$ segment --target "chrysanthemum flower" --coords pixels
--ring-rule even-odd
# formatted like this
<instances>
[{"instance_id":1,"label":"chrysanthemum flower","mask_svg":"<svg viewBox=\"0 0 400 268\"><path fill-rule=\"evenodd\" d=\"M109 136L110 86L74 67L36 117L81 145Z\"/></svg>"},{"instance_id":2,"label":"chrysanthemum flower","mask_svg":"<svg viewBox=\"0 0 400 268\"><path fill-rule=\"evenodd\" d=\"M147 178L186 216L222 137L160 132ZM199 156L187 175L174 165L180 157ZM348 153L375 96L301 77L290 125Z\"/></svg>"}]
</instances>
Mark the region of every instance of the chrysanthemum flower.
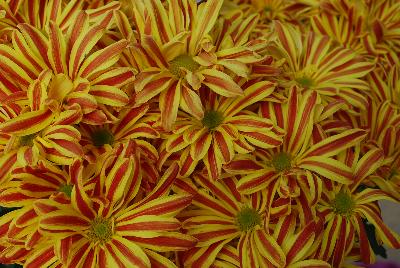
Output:
<instances>
[{"instance_id":1,"label":"chrysanthemum flower","mask_svg":"<svg viewBox=\"0 0 400 268\"><path fill-rule=\"evenodd\" d=\"M54 239L57 243L55 250L63 256L62 252L69 252L68 256L59 260L68 267L110 267L127 265L141 267L150 267L157 264L163 264L169 267L173 265L170 261L156 252L187 249L194 245L195 239L179 232L181 225L174 215L191 203L191 197L187 195L168 195L169 186L178 172L177 164L170 166L157 186L145 199L134 201L132 206L128 206L138 193L141 182L141 175L138 171L138 162L124 153L105 162L103 170L97 183L96 196L89 196L83 187L81 176L73 177L74 186L71 196L71 204L58 204L54 202L36 202L35 206L41 215L40 230L43 234ZM71 169L78 169L78 173L82 173L82 166L78 163L74 163ZM48 206L57 208L57 210L48 212ZM64 241L71 241L71 243L64 243Z\"/></svg>"},{"instance_id":2,"label":"chrysanthemum flower","mask_svg":"<svg viewBox=\"0 0 400 268\"><path fill-rule=\"evenodd\" d=\"M351 181L351 169L334 158L339 152L358 143L366 136L366 131L359 129L354 129L335 135L326 138L312 145L312 139L317 101L317 93L308 91L302 96L296 88L292 88L288 101L284 104L262 103L261 112L265 118L270 118L286 132L282 145L271 149L258 149L253 156L238 157L223 167L228 173L244 174L237 184L237 189L242 193L252 193L269 188L275 188L275 183L282 198L299 197L301 193L305 194L310 202L315 202L321 192L321 181L318 176L322 176L348 185ZM306 177L307 184L301 183Z\"/></svg>"},{"instance_id":3,"label":"chrysanthemum flower","mask_svg":"<svg viewBox=\"0 0 400 268\"><path fill-rule=\"evenodd\" d=\"M393 1L372 1L366 4L363 15L365 20L367 34L362 35L365 46L370 53L375 54L384 54L392 51L396 53L400 53L400 37L399 33L400 25L400 18L399 14L400 8L400 3Z\"/></svg>"},{"instance_id":4,"label":"chrysanthemum flower","mask_svg":"<svg viewBox=\"0 0 400 268\"><path fill-rule=\"evenodd\" d=\"M350 49L356 52L356 53L365 55L368 54L360 37L363 35L363 29L364 15L352 3L348 3L351 5L341 12L335 12L332 9L326 8L319 14L312 17L310 22L312 28L315 33L328 36L342 46ZM327 6L327 3L323 4Z\"/></svg>"},{"instance_id":5,"label":"chrysanthemum flower","mask_svg":"<svg viewBox=\"0 0 400 268\"><path fill-rule=\"evenodd\" d=\"M394 65L387 68L375 68L373 72L369 73L368 78L371 88L371 93L373 94L374 100L384 103L384 102L388 102L393 105L394 105L397 110L400 110L400 73L399 66Z\"/></svg>"},{"instance_id":6,"label":"chrysanthemum flower","mask_svg":"<svg viewBox=\"0 0 400 268\"><path fill-rule=\"evenodd\" d=\"M285 255L273 237L268 232L265 228L264 221L267 205L271 197L265 192L259 192L249 196L241 195L236 189L235 185L237 182L234 177L226 178L223 180L213 182L201 174L196 174L194 177L195 182L203 186L198 190L195 185L188 180L184 179L179 179L176 183L176 187L181 191L187 192L193 194L193 204L196 208L191 211L191 215L184 221L184 228L188 230L188 233L198 239L198 243L194 249L188 252L184 259L186 266L197 267L208 267L214 263L216 255L218 254L224 245L232 241L237 248L240 260L240 267L267 267L271 264L278 267L282 267L285 263Z\"/></svg>"},{"instance_id":7,"label":"chrysanthemum flower","mask_svg":"<svg viewBox=\"0 0 400 268\"><path fill-rule=\"evenodd\" d=\"M293 267L305 268L309 267L330 268L330 264L322 260L317 259L315 256L315 252L320 244L323 226L322 219L318 218L309 221L304 225L299 225L295 213L291 213L290 215L279 218L275 225L271 228L273 236L281 247L286 257L286 263L285 267L289 268ZM272 267L271 263L268 267Z\"/></svg>"},{"instance_id":8,"label":"chrysanthemum flower","mask_svg":"<svg viewBox=\"0 0 400 268\"><path fill-rule=\"evenodd\" d=\"M193 0L186 0L181 3L169 2L166 9L159 0L138 2L138 6L142 5L148 15L143 17L138 13L136 17L135 24L140 34L140 40L135 53L140 71L135 82L136 96L136 103L141 104L160 94L159 103L162 125L169 131L176 119L178 108L184 106L193 114L199 113L198 108L200 101L197 91L201 85L205 85L218 94L223 96L230 97L241 95L243 89L232 79L231 74L247 77L249 72L248 64L262 60L261 56L245 45L253 25L235 34L230 32L234 30L227 24L228 29L216 29L221 35L215 35L210 32L219 25L216 24L219 12L223 2L218 0L211 0L197 6ZM149 29L145 28L146 21L150 21Z\"/></svg>"},{"instance_id":9,"label":"chrysanthemum flower","mask_svg":"<svg viewBox=\"0 0 400 268\"><path fill-rule=\"evenodd\" d=\"M83 10L90 16L91 21L94 21L100 18L111 10L117 10L121 5L116 1L109 1L110 3L100 6L89 6L80 0L65 1L63 0L53 0L44 2L36 1L22 0L20 1L8 1L1 3L0 10L4 12L4 16L0 21L0 35L7 41L11 41L13 30L17 29L19 24L25 23L42 30L49 26L51 21L57 24L60 28L62 32L67 32L69 26L74 23L77 15Z\"/></svg>"},{"instance_id":10,"label":"chrysanthemum flower","mask_svg":"<svg viewBox=\"0 0 400 268\"><path fill-rule=\"evenodd\" d=\"M283 65L285 75L280 84L287 85L295 84L303 89L317 91L321 96L324 104L332 101L332 96L339 97L354 106L361 109L365 109L366 105L366 97L360 92L368 90L368 84L364 81L361 78L371 71L375 64L367 61L349 49L332 45L328 36L319 36L313 32L309 32L304 36L297 30L293 27L276 21L275 24L277 57L286 59L287 64Z\"/></svg>"},{"instance_id":11,"label":"chrysanthemum flower","mask_svg":"<svg viewBox=\"0 0 400 268\"><path fill-rule=\"evenodd\" d=\"M48 162L39 161L38 166L32 167L25 167L15 169L12 174L12 181L7 184L3 185L0 194L0 204L4 207L21 207L10 214L1 218L1 229L5 230L1 234L0 239L6 242L7 247L0 256L1 263L11 263L18 262L20 257L26 259L25 267L36 267L47 264L49 265L57 261L55 254L53 241L49 241L48 237L42 235L39 231L39 223L40 219L34 207L34 202L49 199L65 204L69 204L73 186L71 179L80 174L75 174L78 170L72 168L65 170L53 166ZM84 188L88 191L93 191L94 183L84 178L85 183ZM57 208L48 208L48 212ZM86 178L92 174L85 174Z\"/></svg>"},{"instance_id":12,"label":"chrysanthemum flower","mask_svg":"<svg viewBox=\"0 0 400 268\"><path fill-rule=\"evenodd\" d=\"M317 253L318 258L326 260L332 263L334 267L340 267L343 263L345 257L352 250L354 243L358 242L360 247L360 254L361 260L365 263L374 263L375 257L367 236L364 225L363 220L366 219L376 228L376 233L379 241L392 248L400 248L400 236L389 229L383 221L380 215L380 210L377 204L376 200L387 200L396 201L384 190L365 187L359 187L368 182L368 176L372 174L382 165L383 159L383 151L378 148L373 148L360 158L359 155L359 150L349 150L344 154L346 161L346 165L351 166L353 170L352 182L349 186L329 181L325 181L323 195L317 207L325 216L325 229L324 234L320 248Z\"/></svg>"},{"instance_id":13,"label":"chrysanthemum flower","mask_svg":"<svg viewBox=\"0 0 400 268\"><path fill-rule=\"evenodd\" d=\"M267 97L273 92L275 85L270 82L253 82L245 85L244 96L233 98L218 97L212 92L205 92L204 97L204 105L200 106L201 114L197 115L183 114L178 119L173 134L166 138L165 150L167 155L173 153L178 152L187 147L181 155L181 167L180 176L189 176L193 171L199 161L203 161L211 178L218 179L221 173L222 165L230 162L236 154L241 154L253 151L255 147L265 148L265 149L277 147L281 144L283 134L282 130L278 128L268 119L262 118L254 113L244 110L249 106ZM160 153L164 156L164 151Z\"/></svg>"},{"instance_id":14,"label":"chrysanthemum flower","mask_svg":"<svg viewBox=\"0 0 400 268\"><path fill-rule=\"evenodd\" d=\"M128 83L132 82L134 75L132 68L114 66L118 60L121 52L129 43L124 39L102 49L90 53L97 43L112 20L112 13L108 12L97 22L90 24L88 14L81 11L69 28L69 34L64 34L54 22L50 23L45 34L38 29L28 24L19 24L19 31L14 31L12 46L0 45L1 61L0 68L2 72L1 79L2 83L7 85L9 92L6 103L27 98L28 89L35 79L42 80L31 93L40 98L33 101L43 101L43 97L55 100L57 105L64 109L75 104L82 108L84 122L95 124L101 124L108 121L106 114L97 107L102 104L115 107L126 105L129 101L129 97L120 88ZM40 75L46 74L49 69L52 73L50 85L47 77L40 79ZM45 117L49 118L48 110ZM55 87L52 89L46 89L46 87Z\"/></svg>"},{"instance_id":15,"label":"chrysanthemum flower","mask_svg":"<svg viewBox=\"0 0 400 268\"><path fill-rule=\"evenodd\" d=\"M83 146L86 154L85 156L88 161L95 164L97 158L101 156L104 152L111 150L118 145L132 140L137 145L136 150L138 155L141 154L146 158L154 162L158 160L158 151L149 141L152 139L159 138L159 134L155 127L153 127L154 122L151 117L147 116L149 105L145 104L140 106L123 109L117 113L113 114L115 118L113 123L95 126L84 124L82 124L77 128L80 132L82 136L81 143Z\"/></svg>"}]
</instances>

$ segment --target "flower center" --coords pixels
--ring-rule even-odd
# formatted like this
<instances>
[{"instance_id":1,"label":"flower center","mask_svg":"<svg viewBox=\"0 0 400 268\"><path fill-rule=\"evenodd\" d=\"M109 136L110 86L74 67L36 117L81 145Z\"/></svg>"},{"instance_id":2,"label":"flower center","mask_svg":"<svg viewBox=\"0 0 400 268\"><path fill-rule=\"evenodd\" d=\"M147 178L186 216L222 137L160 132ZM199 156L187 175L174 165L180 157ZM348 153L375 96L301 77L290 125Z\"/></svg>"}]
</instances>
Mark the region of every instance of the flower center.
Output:
<instances>
[{"instance_id":1,"label":"flower center","mask_svg":"<svg viewBox=\"0 0 400 268\"><path fill-rule=\"evenodd\" d=\"M31 134L24 136L19 137L19 145L20 147L25 146L33 146L33 142L34 138L38 135L36 133L32 133L34 134Z\"/></svg>"},{"instance_id":2,"label":"flower center","mask_svg":"<svg viewBox=\"0 0 400 268\"><path fill-rule=\"evenodd\" d=\"M237 224L240 230L245 232L250 230L254 228L256 226L261 224L261 217L259 213L255 210L251 208L247 207L245 207L241 209L241 211L237 214L236 218Z\"/></svg>"},{"instance_id":3,"label":"flower center","mask_svg":"<svg viewBox=\"0 0 400 268\"><path fill-rule=\"evenodd\" d=\"M272 10L271 6L265 6L263 9L265 13L269 13L271 10L272 12Z\"/></svg>"},{"instance_id":4,"label":"flower center","mask_svg":"<svg viewBox=\"0 0 400 268\"><path fill-rule=\"evenodd\" d=\"M200 66L197 62L195 62L191 56L187 55L180 55L175 58L171 61L169 63L169 69L171 73L178 77L182 77L184 74L181 69L182 68L183 68L191 72L193 72L197 70Z\"/></svg>"},{"instance_id":5,"label":"flower center","mask_svg":"<svg viewBox=\"0 0 400 268\"><path fill-rule=\"evenodd\" d=\"M104 243L110 240L113 234L111 219L105 219L100 217L96 217L91 223L91 225L89 231L88 236L93 242L97 242Z\"/></svg>"},{"instance_id":6,"label":"flower center","mask_svg":"<svg viewBox=\"0 0 400 268\"><path fill-rule=\"evenodd\" d=\"M296 82L300 85L305 88L309 88L313 86L314 86L314 80L306 76L302 76L304 77L300 77L296 79Z\"/></svg>"},{"instance_id":7,"label":"flower center","mask_svg":"<svg viewBox=\"0 0 400 268\"><path fill-rule=\"evenodd\" d=\"M114 137L112 133L109 130L105 129L99 129L97 130L91 134L92 141L94 145L94 146L99 147L104 146L102 145L108 144L112 145L114 142Z\"/></svg>"},{"instance_id":8,"label":"flower center","mask_svg":"<svg viewBox=\"0 0 400 268\"><path fill-rule=\"evenodd\" d=\"M63 185L59 188L59 192L63 192L64 193L69 197L71 197L72 189L73 189L73 185L69 184L65 184Z\"/></svg>"},{"instance_id":9,"label":"flower center","mask_svg":"<svg viewBox=\"0 0 400 268\"><path fill-rule=\"evenodd\" d=\"M391 179L399 174L399 172L395 169L391 169L389 174L387 178L387 180L391 180Z\"/></svg>"},{"instance_id":10,"label":"flower center","mask_svg":"<svg viewBox=\"0 0 400 268\"><path fill-rule=\"evenodd\" d=\"M341 192L337 193L331 205L335 214L339 214L344 216L348 216L352 213L355 204L350 194L346 193L347 192L339 191Z\"/></svg>"},{"instance_id":11,"label":"flower center","mask_svg":"<svg viewBox=\"0 0 400 268\"><path fill-rule=\"evenodd\" d=\"M273 166L277 172L280 172L288 170L291 168L291 159L290 155L284 152L280 152L273 157L272 161L271 161Z\"/></svg>"},{"instance_id":12,"label":"flower center","mask_svg":"<svg viewBox=\"0 0 400 268\"><path fill-rule=\"evenodd\" d=\"M217 111L211 110L204 112L204 116L202 120L203 125L209 129L209 130L213 130L217 127L223 122L224 118L222 113Z\"/></svg>"}]
</instances>

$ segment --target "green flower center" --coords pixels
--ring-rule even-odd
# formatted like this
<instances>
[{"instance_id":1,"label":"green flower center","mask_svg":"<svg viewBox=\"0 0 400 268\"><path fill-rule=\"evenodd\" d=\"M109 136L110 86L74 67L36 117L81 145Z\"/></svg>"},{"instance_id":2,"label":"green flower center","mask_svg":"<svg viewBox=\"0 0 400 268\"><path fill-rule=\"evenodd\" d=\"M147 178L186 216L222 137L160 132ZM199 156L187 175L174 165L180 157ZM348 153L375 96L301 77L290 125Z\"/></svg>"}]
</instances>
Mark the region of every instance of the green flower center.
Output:
<instances>
[{"instance_id":1,"label":"green flower center","mask_svg":"<svg viewBox=\"0 0 400 268\"><path fill-rule=\"evenodd\" d=\"M92 141L94 145L94 146L99 147L104 146L102 145L108 144L112 145L114 142L114 137L112 133L109 130L105 129L99 129L97 130L91 134Z\"/></svg>"},{"instance_id":2,"label":"green flower center","mask_svg":"<svg viewBox=\"0 0 400 268\"><path fill-rule=\"evenodd\" d=\"M19 137L19 145L20 147L25 146L33 146L33 141L34 139L37 135L37 133L32 133L34 134L31 134L24 136Z\"/></svg>"},{"instance_id":3,"label":"green flower center","mask_svg":"<svg viewBox=\"0 0 400 268\"><path fill-rule=\"evenodd\" d=\"M272 9L270 6L269 6L265 6L263 10L265 10L263 11L267 13L273 10Z\"/></svg>"},{"instance_id":4,"label":"green flower center","mask_svg":"<svg viewBox=\"0 0 400 268\"><path fill-rule=\"evenodd\" d=\"M217 127L223 122L224 118L222 113L217 111L211 110L204 112L204 116L202 120L203 125L209 129L209 130L213 130Z\"/></svg>"},{"instance_id":5,"label":"green flower center","mask_svg":"<svg viewBox=\"0 0 400 268\"><path fill-rule=\"evenodd\" d=\"M280 152L273 157L272 161L271 161L273 166L277 172L280 172L288 170L291 168L291 159L290 155L284 152Z\"/></svg>"},{"instance_id":6,"label":"green flower center","mask_svg":"<svg viewBox=\"0 0 400 268\"><path fill-rule=\"evenodd\" d=\"M391 179L399 174L399 172L395 169L391 169L389 174L387 178L387 180L391 180Z\"/></svg>"},{"instance_id":7,"label":"green flower center","mask_svg":"<svg viewBox=\"0 0 400 268\"><path fill-rule=\"evenodd\" d=\"M91 223L91 225L89 231L88 236L93 242L97 242L104 243L110 240L113 234L111 219L105 219L100 217L96 217Z\"/></svg>"},{"instance_id":8,"label":"green flower center","mask_svg":"<svg viewBox=\"0 0 400 268\"><path fill-rule=\"evenodd\" d=\"M71 197L72 189L73 189L73 185L69 184L64 184L66 185L62 185L59 189L59 192L63 192L64 193L69 197Z\"/></svg>"},{"instance_id":9,"label":"green flower center","mask_svg":"<svg viewBox=\"0 0 400 268\"><path fill-rule=\"evenodd\" d=\"M245 232L250 230L254 228L256 226L261 224L261 217L259 213L254 209L247 207L245 207L241 209L241 211L237 214L236 218L237 224L240 230Z\"/></svg>"},{"instance_id":10,"label":"green flower center","mask_svg":"<svg viewBox=\"0 0 400 268\"><path fill-rule=\"evenodd\" d=\"M296 82L300 85L305 88L309 88L313 86L314 86L314 80L308 77L304 76L302 77L300 77L296 79Z\"/></svg>"},{"instance_id":11,"label":"green flower center","mask_svg":"<svg viewBox=\"0 0 400 268\"><path fill-rule=\"evenodd\" d=\"M347 192L339 191L341 192L337 193L331 205L335 214L339 214L345 216L350 216L354 208L355 204L350 194L346 193Z\"/></svg>"},{"instance_id":12,"label":"green flower center","mask_svg":"<svg viewBox=\"0 0 400 268\"><path fill-rule=\"evenodd\" d=\"M178 77L182 77L184 74L181 69L182 68L183 68L191 72L195 72L200 66L196 61L194 61L192 57L188 55L180 55L175 58L171 61L169 63L169 69L171 73Z\"/></svg>"}]
</instances>

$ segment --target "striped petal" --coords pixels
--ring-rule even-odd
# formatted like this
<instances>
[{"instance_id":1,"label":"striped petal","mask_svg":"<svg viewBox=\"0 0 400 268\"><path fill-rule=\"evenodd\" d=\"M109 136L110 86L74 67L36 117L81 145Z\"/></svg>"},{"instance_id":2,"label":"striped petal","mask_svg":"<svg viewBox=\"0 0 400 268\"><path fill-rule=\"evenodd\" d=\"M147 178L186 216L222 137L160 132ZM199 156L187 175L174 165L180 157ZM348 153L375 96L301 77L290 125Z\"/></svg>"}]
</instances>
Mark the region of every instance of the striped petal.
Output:
<instances>
[{"instance_id":1,"label":"striped petal","mask_svg":"<svg viewBox=\"0 0 400 268\"><path fill-rule=\"evenodd\" d=\"M243 95L235 99L224 112L224 115L231 116L235 115L242 110L250 105L262 100L268 96L274 91L276 84L268 81L261 81L254 84L248 87L243 91Z\"/></svg>"},{"instance_id":2,"label":"striped petal","mask_svg":"<svg viewBox=\"0 0 400 268\"><path fill-rule=\"evenodd\" d=\"M307 157L306 159L300 161L298 164L299 167L305 169L309 170L319 175L323 176L327 178L344 184L348 184L352 183L353 179L353 173L350 167L339 161L328 157L318 156L311 157Z\"/></svg>"},{"instance_id":3,"label":"striped petal","mask_svg":"<svg viewBox=\"0 0 400 268\"><path fill-rule=\"evenodd\" d=\"M400 236L389 228L383 221L380 215L379 215L369 207L365 205L363 205L358 207L358 211L359 211L367 218L368 222L369 222L374 225L376 229L375 229L379 237L385 244L386 245L392 248L399 249L400 247Z\"/></svg>"},{"instance_id":4,"label":"striped petal","mask_svg":"<svg viewBox=\"0 0 400 268\"><path fill-rule=\"evenodd\" d=\"M216 242L225 240L229 241L237 237L239 237L240 233L236 225L234 225L231 221L221 218L213 216L201 216L197 217L193 217L188 220L184 222L184 228L188 230L188 234L199 240L196 246L201 247L209 246Z\"/></svg>"},{"instance_id":5,"label":"striped petal","mask_svg":"<svg viewBox=\"0 0 400 268\"><path fill-rule=\"evenodd\" d=\"M145 238L133 236L127 236L127 240L128 239L145 248L148 248L157 251L165 252L168 251L177 251L186 250L192 248L196 244L197 240L191 236L184 234L176 232L167 232L165 233L161 233L154 237Z\"/></svg>"},{"instance_id":6,"label":"striped petal","mask_svg":"<svg viewBox=\"0 0 400 268\"><path fill-rule=\"evenodd\" d=\"M115 236L112 241L106 244L105 248L108 254L107 253L106 265L109 267L118 267L125 264L130 264L135 267L147 268L151 267L150 261L142 249L135 243L119 236Z\"/></svg>"},{"instance_id":7,"label":"striped petal","mask_svg":"<svg viewBox=\"0 0 400 268\"><path fill-rule=\"evenodd\" d=\"M213 69L206 69L201 71L201 75L202 74L204 78L203 83L204 84L210 88L211 90L220 95L228 97L233 97L244 94L243 93L243 92L239 85L236 84L231 77L224 73L220 71Z\"/></svg>"},{"instance_id":8,"label":"striped petal","mask_svg":"<svg viewBox=\"0 0 400 268\"><path fill-rule=\"evenodd\" d=\"M313 121L313 117L315 109L318 99L318 94L314 91L307 91L301 98L297 100L298 104L298 110L289 105L288 111L288 120L287 124L290 129L287 133L286 139L288 139L287 151L291 152L299 152L301 147L308 142L311 135ZM289 104L291 100L294 101L299 97L295 92L297 88L292 88L291 95L289 98Z\"/></svg>"},{"instance_id":9,"label":"striped petal","mask_svg":"<svg viewBox=\"0 0 400 268\"><path fill-rule=\"evenodd\" d=\"M302 156L303 159L313 156L323 156L327 157L336 155L340 152L346 149L355 145L365 138L367 134L365 130L359 129L351 129L353 130L348 130L341 133L324 139L320 142L310 147Z\"/></svg>"},{"instance_id":10,"label":"striped petal","mask_svg":"<svg viewBox=\"0 0 400 268\"><path fill-rule=\"evenodd\" d=\"M181 89L181 94L180 105L181 109L192 115L196 118L200 120L204 117L204 109L200 99L199 95L189 88L187 86L183 85Z\"/></svg>"},{"instance_id":11,"label":"striped petal","mask_svg":"<svg viewBox=\"0 0 400 268\"><path fill-rule=\"evenodd\" d=\"M65 210L61 211L54 211L46 214L40 221L40 229L45 232L63 234L71 234L82 231L86 230L90 227L90 222L75 211L70 211Z\"/></svg>"},{"instance_id":12,"label":"striped petal","mask_svg":"<svg viewBox=\"0 0 400 268\"><path fill-rule=\"evenodd\" d=\"M48 126L52 121L54 117L53 112L48 109L45 110L35 111L23 113L23 114L15 118L9 120L0 124L0 133L5 133L19 135L28 135L36 133Z\"/></svg>"},{"instance_id":13,"label":"striped petal","mask_svg":"<svg viewBox=\"0 0 400 268\"><path fill-rule=\"evenodd\" d=\"M277 243L274 238L267 234L264 230L260 229L258 229L254 232L253 237L254 241L255 239L255 244L260 255L261 255L274 265L278 267L284 266L286 262L286 260L285 255L283 251Z\"/></svg>"},{"instance_id":14,"label":"striped petal","mask_svg":"<svg viewBox=\"0 0 400 268\"><path fill-rule=\"evenodd\" d=\"M93 73L102 71L114 65L119 59L121 52L125 49L129 42L125 40L121 40L114 43L94 53L85 59L82 64L78 73L79 76L84 78L89 77Z\"/></svg>"},{"instance_id":15,"label":"striped petal","mask_svg":"<svg viewBox=\"0 0 400 268\"><path fill-rule=\"evenodd\" d=\"M49 39L49 43L48 58L54 71L56 74L61 73L66 73L67 71L66 46L66 42L60 28L51 20L48 29Z\"/></svg>"},{"instance_id":16,"label":"striped petal","mask_svg":"<svg viewBox=\"0 0 400 268\"><path fill-rule=\"evenodd\" d=\"M169 89L173 81L169 75L164 73L159 73L161 74L154 75L152 76L151 81L150 81L146 83L136 87L137 94L135 99L138 104L142 104L145 103L157 95L165 90Z\"/></svg>"},{"instance_id":17,"label":"striped petal","mask_svg":"<svg viewBox=\"0 0 400 268\"><path fill-rule=\"evenodd\" d=\"M202 40L209 32L214 26L218 17L219 12L222 6L222 2L218 0L210 0L205 3L201 8L196 16L196 24L192 33L189 45L189 49L190 53L195 54L197 51L198 47L201 43Z\"/></svg>"},{"instance_id":18,"label":"striped petal","mask_svg":"<svg viewBox=\"0 0 400 268\"><path fill-rule=\"evenodd\" d=\"M177 219L165 217L149 215L140 216L130 220L118 222L115 227L115 229L119 235L124 236L150 237L157 235L157 232L175 231L181 228L181 223Z\"/></svg>"},{"instance_id":19,"label":"striped petal","mask_svg":"<svg viewBox=\"0 0 400 268\"><path fill-rule=\"evenodd\" d=\"M105 182L106 196L109 201L113 204L117 204L120 200L124 198L129 188L129 183L136 178L133 178L135 171L133 171L139 167L135 167L135 164L132 159L123 158L118 160L113 164L112 168L108 174Z\"/></svg>"},{"instance_id":20,"label":"striped petal","mask_svg":"<svg viewBox=\"0 0 400 268\"><path fill-rule=\"evenodd\" d=\"M281 145L283 140L283 139L282 135L277 135L274 131L270 130L262 131L257 132L242 132L242 134L247 141L252 144L261 148L268 149L277 147Z\"/></svg>"},{"instance_id":21,"label":"striped petal","mask_svg":"<svg viewBox=\"0 0 400 268\"><path fill-rule=\"evenodd\" d=\"M93 204L91 200L85 191L83 185L82 177L83 165L81 161L77 160L69 167L70 171L71 181L73 182L74 186L72 190L71 197L71 203L74 208L81 213L81 215L89 219L94 218L95 212L93 209Z\"/></svg>"},{"instance_id":22,"label":"striped petal","mask_svg":"<svg viewBox=\"0 0 400 268\"><path fill-rule=\"evenodd\" d=\"M54 263L57 259L54 253L54 249L52 245L47 247L43 247L34 251L33 254L29 255L29 256L24 264L24 266L30 268L43 267L47 267Z\"/></svg>"},{"instance_id":23,"label":"striped petal","mask_svg":"<svg viewBox=\"0 0 400 268\"><path fill-rule=\"evenodd\" d=\"M136 208L129 208L124 210L119 218L120 221L124 221L132 219L139 216L146 215L158 215L168 217L176 215L179 211L191 204L192 197L187 195L172 195L174 196L162 197L158 198Z\"/></svg>"},{"instance_id":24,"label":"striped petal","mask_svg":"<svg viewBox=\"0 0 400 268\"><path fill-rule=\"evenodd\" d=\"M379 148L375 148L368 151L357 163L355 167L354 176L354 181L351 187L351 189L355 189L366 177L374 173L378 168L382 166L384 158L384 154L383 150Z\"/></svg>"},{"instance_id":25,"label":"striped petal","mask_svg":"<svg viewBox=\"0 0 400 268\"><path fill-rule=\"evenodd\" d=\"M93 86L92 86L89 92L92 96L94 96L97 102L103 104L109 105L112 106L121 107L127 105L129 102L129 98L126 93L125 93L117 87L104 85L95 85Z\"/></svg>"},{"instance_id":26,"label":"striped petal","mask_svg":"<svg viewBox=\"0 0 400 268\"><path fill-rule=\"evenodd\" d=\"M191 157L196 161L203 159L209 150L209 148L213 148L211 146L212 138L214 137L207 132L204 132L195 142L195 143L191 145L190 152Z\"/></svg>"},{"instance_id":27,"label":"striped petal","mask_svg":"<svg viewBox=\"0 0 400 268\"><path fill-rule=\"evenodd\" d=\"M167 130L171 130L174 123L175 123L181 98L181 80L177 81L174 81L170 87L166 91L161 92L159 99L159 103L161 114L161 122L163 127Z\"/></svg>"},{"instance_id":28,"label":"striped petal","mask_svg":"<svg viewBox=\"0 0 400 268\"><path fill-rule=\"evenodd\" d=\"M237 190L243 194L250 194L266 188L272 181L276 179L279 174L277 174L273 168L268 168L270 169L263 169L242 177L237 184Z\"/></svg>"}]
</instances>

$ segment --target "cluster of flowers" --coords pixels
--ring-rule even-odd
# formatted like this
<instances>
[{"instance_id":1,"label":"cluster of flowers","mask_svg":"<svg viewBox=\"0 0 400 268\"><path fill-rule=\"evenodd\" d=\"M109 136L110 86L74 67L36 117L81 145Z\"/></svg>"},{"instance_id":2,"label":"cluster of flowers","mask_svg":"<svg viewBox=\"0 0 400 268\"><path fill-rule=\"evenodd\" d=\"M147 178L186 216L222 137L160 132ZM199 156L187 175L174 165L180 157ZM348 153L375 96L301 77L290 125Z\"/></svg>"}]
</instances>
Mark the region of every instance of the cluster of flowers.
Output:
<instances>
[{"instance_id":1,"label":"cluster of flowers","mask_svg":"<svg viewBox=\"0 0 400 268\"><path fill-rule=\"evenodd\" d=\"M377 243L392 248L400 248L400 237L383 223L378 200L400 201L400 3L396 0L209 0L198 3L194 0L134 0L130 1L84 0L0 0L0 206L14 209L0 217L0 263L18 263L28 267L222 267L227 268L246 267L356 267L353 262L374 263L375 256L366 231L366 224L374 225Z\"/></svg>"}]
</instances>

